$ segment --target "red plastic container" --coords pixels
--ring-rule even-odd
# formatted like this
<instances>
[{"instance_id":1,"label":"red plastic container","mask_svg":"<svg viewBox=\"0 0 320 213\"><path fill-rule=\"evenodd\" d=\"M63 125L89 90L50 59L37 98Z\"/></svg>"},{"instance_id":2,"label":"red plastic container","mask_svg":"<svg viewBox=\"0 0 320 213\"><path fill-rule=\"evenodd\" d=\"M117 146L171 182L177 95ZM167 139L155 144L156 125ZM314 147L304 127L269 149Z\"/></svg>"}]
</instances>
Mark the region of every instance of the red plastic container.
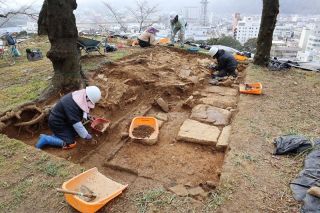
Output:
<instances>
[{"instance_id":1,"label":"red plastic container","mask_svg":"<svg viewBox=\"0 0 320 213\"><path fill-rule=\"evenodd\" d=\"M92 121L91 126L91 128L98 132L102 133L106 131L109 126L111 122L112 121L102 118L96 118ZM98 125L101 125L102 123L103 127L101 128L97 128Z\"/></svg>"}]
</instances>

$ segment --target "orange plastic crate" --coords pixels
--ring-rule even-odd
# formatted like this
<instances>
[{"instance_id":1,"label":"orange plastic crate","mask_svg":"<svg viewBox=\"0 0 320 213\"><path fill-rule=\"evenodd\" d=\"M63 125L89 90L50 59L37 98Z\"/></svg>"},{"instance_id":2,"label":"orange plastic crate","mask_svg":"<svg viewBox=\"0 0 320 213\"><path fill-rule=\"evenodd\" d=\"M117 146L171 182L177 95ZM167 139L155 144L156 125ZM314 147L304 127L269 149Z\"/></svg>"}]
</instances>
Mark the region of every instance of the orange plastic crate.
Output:
<instances>
[{"instance_id":1,"label":"orange plastic crate","mask_svg":"<svg viewBox=\"0 0 320 213\"><path fill-rule=\"evenodd\" d=\"M88 170L69 180L63 183L62 188L66 190L79 191L81 185L83 185L90 189L93 193L97 195L97 196L93 201L89 202L84 201L79 197L75 195L65 194L65 198L68 204L69 204L73 207L79 211L83 213L93 213L97 211L113 199L118 196L126 189L128 185L123 185L116 182L108 178L99 172L97 168L93 168Z\"/></svg>"},{"instance_id":2,"label":"orange plastic crate","mask_svg":"<svg viewBox=\"0 0 320 213\"><path fill-rule=\"evenodd\" d=\"M241 84L239 85L240 93L247 94L254 94L258 95L262 94L262 84L259 82L255 83L253 83Z\"/></svg>"},{"instance_id":3,"label":"orange plastic crate","mask_svg":"<svg viewBox=\"0 0 320 213\"><path fill-rule=\"evenodd\" d=\"M158 138L159 133L159 129L157 119L153 117L135 117L132 121L129 130L129 134L130 138L138 140L143 140L144 142L152 144L156 142ZM149 138L138 138L134 136L133 135L132 133L135 128L142 125L145 125L150 126L155 130Z\"/></svg>"}]
</instances>

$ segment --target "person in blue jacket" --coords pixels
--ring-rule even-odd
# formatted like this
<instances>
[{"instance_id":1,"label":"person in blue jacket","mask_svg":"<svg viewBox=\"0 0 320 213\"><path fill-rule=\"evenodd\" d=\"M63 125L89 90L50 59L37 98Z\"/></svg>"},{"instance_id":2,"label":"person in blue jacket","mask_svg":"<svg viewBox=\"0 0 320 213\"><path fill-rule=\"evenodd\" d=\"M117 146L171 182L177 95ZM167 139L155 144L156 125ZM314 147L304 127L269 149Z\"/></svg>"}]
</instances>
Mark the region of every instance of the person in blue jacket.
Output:
<instances>
[{"instance_id":1,"label":"person in blue jacket","mask_svg":"<svg viewBox=\"0 0 320 213\"><path fill-rule=\"evenodd\" d=\"M53 133L53 135L49 135L41 134L35 148L42 149L47 146L52 146L67 149L75 147L76 144L75 139L78 135L82 138L87 140L91 140L92 136L88 132L82 123L82 120L86 120L90 118L89 111L94 108L96 103L101 99L101 92L99 88L95 86L89 86L84 89L73 92L66 95L61 98L58 103L54 106L49 115L48 123L49 127Z\"/></svg>"},{"instance_id":2,"label":"person in blue jacket","mask_svg":"<svg viewBox=\"0 0 320 213\"><path fill-rule=\"evenodd\" d=\"M222 78L228 76L238 77L237 76L236 70L238 63L232 54L229 53L222 49L219 49L215 46L210 49L209 54L210 55L214 58L216 58L218 62L218 65L210 68L213 70L219 72L211 77L215 78L218 77L218 78Z\"/></svg>"}]
</instances>

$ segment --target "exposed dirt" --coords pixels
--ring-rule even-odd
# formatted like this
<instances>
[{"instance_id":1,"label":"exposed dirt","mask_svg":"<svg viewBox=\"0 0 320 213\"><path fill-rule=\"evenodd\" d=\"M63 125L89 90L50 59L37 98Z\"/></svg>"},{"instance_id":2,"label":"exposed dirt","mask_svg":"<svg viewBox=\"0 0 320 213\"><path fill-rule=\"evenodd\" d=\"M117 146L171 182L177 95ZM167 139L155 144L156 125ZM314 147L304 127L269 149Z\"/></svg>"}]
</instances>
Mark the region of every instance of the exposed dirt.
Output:
<instances>
[{"instance_id":1,"label":"exposed dirt","mask_svg":"<svg viewBox=\"0 0 320 213\"><path fill-rule=\"evenodd\" d=\"M92 84L98 85L102 92L102 99L91 114L96 117L101 117L112 120L107 133L96 135L92 131L96 144L77 139L78 144L76 148L66 151L49 147L45 151L80 164L87 168L98 167L102 173L124 184L129 184L129 193L124 195L125 199L120 201L120 206L135 210L135 203L126 198L142 190L154 189L159 186L166 188L178 184L187 184L191 186L197 186L208 181L212 182L218 186L225 153L216 151L213 147L203 146L175 141L181 124L191 115L191 108L187 109L183 106L185 102L196 90L200 94L193 98L194 103L199 102L202 97L201 92L208 84L210 73L201 59L212 61L208 57L200 54L189 54L185 51L162 47L155 47L147 50L142 54L133 55L115 63L110 63L91 73ZM157 144L152 146L146 146L142 144L134 143L127 138L122 138L122 133L128 131L132 119L137 116L155 115L161 111L159 107L154 105L154 100L160 97L169 104L168 120L161 128ZM10 126L5 132L10 137L19 139L32 146L37 142L40 131L35 135L22 131L18 136L16 127ZM50 130L44 126L40 133L50 134ZM151 132L143 131L145 137Z\"/></svg>"},{"instance_id":2,"label":"exposed dirt","mask_svg":"<svg viewBox=\"0 0 320 213\"><path fill-rule=\"evenodd\" d=\"M100 132L101 132L105 131L108 124L100 123L98 124L94 127L94 128Z\"/></svg>"},{"instance_id":3,"label":"exposed dirt","mask_svg":"<svg viewBox=\"0 0 320 213\"><path fill-rule=\"evenodd\" d=\"M141 125L133 129L133 133L132 131L133 136L137 137L138 138L146 138L150 137L153 132L155 131L154 128L151 127L146 125Z\"/></svg>"}]
</instances>

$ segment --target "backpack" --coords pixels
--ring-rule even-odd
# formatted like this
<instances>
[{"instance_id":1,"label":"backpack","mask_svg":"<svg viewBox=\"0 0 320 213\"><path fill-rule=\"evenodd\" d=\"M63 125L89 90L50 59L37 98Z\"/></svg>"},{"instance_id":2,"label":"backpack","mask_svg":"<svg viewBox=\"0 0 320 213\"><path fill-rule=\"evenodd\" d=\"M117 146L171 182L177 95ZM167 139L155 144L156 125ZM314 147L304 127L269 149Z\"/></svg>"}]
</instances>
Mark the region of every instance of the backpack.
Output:
<instances>
[{"instance_id":1,"label":"backpack","mask_svg":"<svg viewBox=\"0 0 320 213\"><path fill-rule=\"evenodd\" d=\"M11 45L15 45L16 41L14 39L11 35L7 34L5 38L6 38L8 44Z\"/></svg>"}]
</instances>

